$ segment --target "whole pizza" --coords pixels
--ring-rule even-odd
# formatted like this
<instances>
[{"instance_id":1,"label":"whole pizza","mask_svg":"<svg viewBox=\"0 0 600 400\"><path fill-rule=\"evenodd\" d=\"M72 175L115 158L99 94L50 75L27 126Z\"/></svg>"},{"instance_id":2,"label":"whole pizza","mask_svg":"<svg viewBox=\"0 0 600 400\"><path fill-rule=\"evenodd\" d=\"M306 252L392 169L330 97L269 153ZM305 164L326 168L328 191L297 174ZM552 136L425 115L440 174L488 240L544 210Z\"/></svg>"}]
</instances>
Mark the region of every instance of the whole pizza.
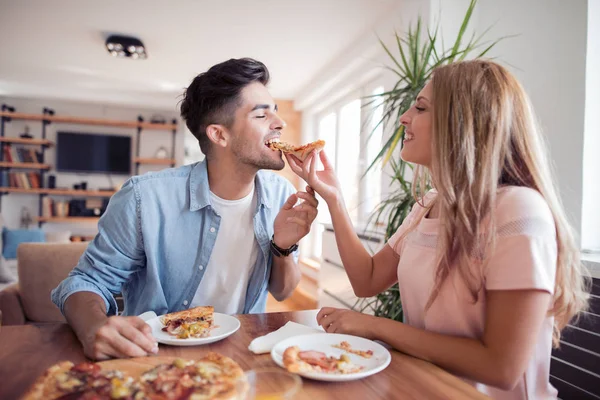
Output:
<instances>
[{"instance_id":1,"label":"whole pizza","mask_svg":"<svg viewBox=\"0 0 600 400\"><path fill-rule=\"evenodd\" d=\"M68 361L61 362L50 367L43 376L39 377L22 399L27 400L72 400L76 399L91 400L117 399L128 400L180 400L187 399L194 400L207 399L224 400L243 399L248 388L247 380L241 367L233 359L211 352L199 360L174 359L173 361L160 363L142 373L140 376L131 376L117 369L103 370L99 364L86 362L76 365Z\"/></svg>"}]
</instances>

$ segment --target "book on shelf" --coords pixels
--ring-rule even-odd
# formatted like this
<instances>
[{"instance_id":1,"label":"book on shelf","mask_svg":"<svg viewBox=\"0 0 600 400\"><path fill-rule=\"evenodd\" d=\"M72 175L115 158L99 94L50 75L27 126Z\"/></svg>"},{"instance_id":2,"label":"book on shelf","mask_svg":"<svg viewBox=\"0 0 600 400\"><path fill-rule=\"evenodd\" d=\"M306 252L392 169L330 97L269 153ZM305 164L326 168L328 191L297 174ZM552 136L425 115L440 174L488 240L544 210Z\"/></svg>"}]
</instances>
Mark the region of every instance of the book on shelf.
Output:
<instances>
[{"instance_id":1,"label":"book on shelf","mask_svg":"<svg viewBox=\"0 0 600 400\"><path fill-rule=\"evenodd\" d=\"M69 214L69 202L65 201L57 201L50 197L47 196L42 198L42 215L45 217L67 217Z\"/></svg>"},{"instance_id":2,"label":"book on shelf","mask_svg":"<svg viewBox=\"0 0 600 400\"><path fill-rule=\"evenodd\" d=\"M2 186L6 187L10 187L28 189L34 189L41 188L41 177L40 173L34 172L13 172L3 171Z\"/></svg>"},{"instance_id":3,"label":"book on shelf","mask_svg":"<svg viewBox=\"0 0 600 400\"><path fill-rule=\"evenodd\" d=\"M43 156L41 151L36 151L32 148L28 148L21 146L12 146L4 143L3 148L3 160L9 162L32 163L42 163Z\"/></svg>"}]
</instances>

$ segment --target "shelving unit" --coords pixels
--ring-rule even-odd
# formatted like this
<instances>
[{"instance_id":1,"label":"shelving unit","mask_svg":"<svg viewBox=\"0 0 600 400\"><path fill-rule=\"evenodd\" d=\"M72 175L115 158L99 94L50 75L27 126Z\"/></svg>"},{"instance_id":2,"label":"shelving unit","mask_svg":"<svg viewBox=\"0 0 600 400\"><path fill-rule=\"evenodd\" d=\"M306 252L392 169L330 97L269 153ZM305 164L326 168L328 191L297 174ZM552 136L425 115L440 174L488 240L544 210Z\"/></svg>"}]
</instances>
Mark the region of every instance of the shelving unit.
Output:
<instances>
[{"instance_id":1,"label":"shelving unit","mask_svg":"<svg viewBox=\"0 0 600 400\"><path fill-rule=\"evenodd\" d=\"M44 173L52 168L49 164L44 163L44 150L55 144L46 138L46 128L51 123L105 126L127 128L135 128L137 133L136 152L133 161L135 165L135 173L139 174L139 165L167 165L174 167L176 163L175 156L175 137L177 129L177 122L174 118L171 123L156 123L146 122L140 115L136 121L124 121L103 119L61 116L54 115L54 111L45 107L42 114L17 113L13 107L3 104L0 111L0 164L0 171L11 169L20 169L37 170L40 174L40 181L43 187L44 179ZM35 219L40 226L45 222L60 223L86 223L93 222L97 223L99 217L51 217L43 216L43 197L48 196L91 197L109 198L116 192L110 191L79 190L39 188L0 187L0 211L1 209L1 197L12 193L17 194L39 195L39 215ZM171 157L167 159L157 158L140 158L140 145L142 130L168 130L172 134L171 147ZM12 162L4 161L4 154L3 147L13 145L12 144L37 146L41 147L41 162L35 163ZM5 137L5 124L11 120L42 121L41 138Z\"/></svg>"}]
</instances>

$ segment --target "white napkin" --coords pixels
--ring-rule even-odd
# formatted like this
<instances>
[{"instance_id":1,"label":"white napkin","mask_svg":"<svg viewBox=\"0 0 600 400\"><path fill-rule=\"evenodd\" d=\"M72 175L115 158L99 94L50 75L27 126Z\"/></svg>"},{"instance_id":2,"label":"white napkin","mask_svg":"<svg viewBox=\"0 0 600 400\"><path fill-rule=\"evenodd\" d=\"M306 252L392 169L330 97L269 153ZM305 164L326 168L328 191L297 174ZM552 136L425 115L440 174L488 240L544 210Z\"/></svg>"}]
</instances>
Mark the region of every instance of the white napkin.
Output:
<instances>
[{"instance_id":1,"label":"white napkin","mask_svg":"<svg viewBox=\"0 0 600 400\"><path fill-rule=\"evenodd\" d=\"M146 322L147 322L157 317L157 314L153 311L147 311L137 316Z\"/></svg>"},{"instance_id":2,"label":"white napkin","mask_svg":"<svg viewBox=\"0 0 600 400\"><path fill-rule=\"evenodd\" d=\"M248 348L250 351L256 354L260 354L269 353L276 344L281 341L290 337L307 334L316 333L325 333L323 329L314 328L290 321L277 330L269 333L269 334L256 338L251 342Z\"/></svg>"}]
</instances>

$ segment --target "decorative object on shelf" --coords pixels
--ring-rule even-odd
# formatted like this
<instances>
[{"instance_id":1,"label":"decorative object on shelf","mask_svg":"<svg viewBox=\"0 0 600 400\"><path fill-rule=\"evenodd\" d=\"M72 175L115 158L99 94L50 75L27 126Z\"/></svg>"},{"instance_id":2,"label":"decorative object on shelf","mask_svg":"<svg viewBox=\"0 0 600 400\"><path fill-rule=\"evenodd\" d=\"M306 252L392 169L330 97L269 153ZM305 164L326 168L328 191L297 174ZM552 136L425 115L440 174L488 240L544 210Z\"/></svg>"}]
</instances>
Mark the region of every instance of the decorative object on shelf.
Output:
<instances>
[{"instance_id":1,"label":"decorative object on shelf","mask_svg":"<svg viewBox=\"0 0 600 400\"><path fill-rule=\"evenodd\" d=\"M164 116L157 114L153 114L150 120L150 123L155 124L164 124L166 123L166 119Z\"/></svg>"},{"instance_id":2,"label":"decorative object on shelf","mask_svg":"<svg viewBox=\"0 0 600 400\"><path fill-rule=\"evenodd\" d=\"M26 139L33 139L33 136L28 132L30 132L29 127L30 126L26 125L25 124L24 133L20 134L20 137Z\"/></svg>"},{"instance_id":3,"label":"decorative object on shelf","mask_svg":"<svg viewBox=\"0 0 600 400\"><path fill-rule=\"evenodd\" d=\"M80 184L81 191L82 190L87 190L87 181L82 181Z\"/></svg>"},{"instance_id":4,"label":"decorative object on shelf","mask_svg":"<svg viewBox=\"0 0 600 400\"><path fill-rule=\"evenodd\" d=\"M138 38L119 35L111 35L106 40L105 45L107 50L112 56L121 58L144 59L148 57L144 44Z\"/></svg>"},{"instance_id":5,"label":"decorative object on shelf","mask_svg":"<svg viewBox=\"0 0 600 400\"><path fill-rule=\"evenodd\" d=\"M56 177L53 175L49 175L48 178L48 188L56 188Z\"/></svg>"},{"instance_id":6,"label":"decorative object on shelf","mask_svg":"<svg viewBox=\"0 0 600 400\"><path fill-rule=\"evenodd\" d=\"M162 159L167 159L168 157L168 150L163 146L161 146L155 153L155 158Z\"/></svg>"},{"instance_id":7,"label":"decorative object on shelf","mask_svg":"<svg viewBox=\"0 0 600 400\"><path fill-rule=\"evenodd\" d=\"M27 207L22 207L21 209L20 222L20 227L23 229L29 229L29 226L34 222L30 211Z\"/></svg>"}]
</instances>

